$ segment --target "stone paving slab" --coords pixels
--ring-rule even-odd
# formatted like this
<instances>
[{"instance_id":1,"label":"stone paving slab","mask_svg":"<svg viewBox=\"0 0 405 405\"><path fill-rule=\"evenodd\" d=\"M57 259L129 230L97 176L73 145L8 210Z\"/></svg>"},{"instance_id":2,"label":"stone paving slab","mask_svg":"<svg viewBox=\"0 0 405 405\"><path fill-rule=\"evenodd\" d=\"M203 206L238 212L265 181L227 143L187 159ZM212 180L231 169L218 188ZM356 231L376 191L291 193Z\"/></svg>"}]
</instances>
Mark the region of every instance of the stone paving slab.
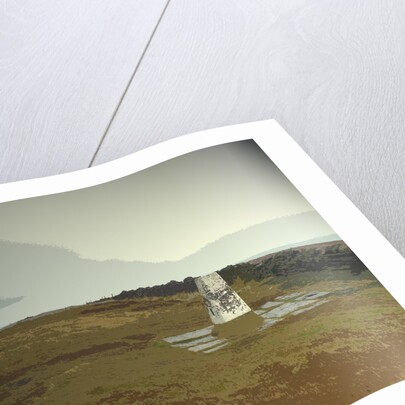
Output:
<instances>
[{"instance_id":1,"label":"stone paving slab","mask_svg":"<svg viewBox=\"0 0 405 405\"><path fill-rule=\"evenodd\" d=\"M191 339L197 338L208 335L212 332L214 326L213 325L208 327L194 331L190 332L180 335L173 336L165 338L163 340L169 343L174 343L183 341Z\"/></svg>"},{"instance_id":2,"label":"stone paving slab","mask_svg":"<svg viewBox=\"0 0 405 405\"><path fill-rule=\"evenodd\" d=\"M320 305L324 304L325 303L329 301L327 300L322 300L315 303L315 304L305 308L292 312L292 315L298 315L313 309Z\"/></svg>"},{"instance_id":3,"label":"stone paving slab","mask_svg":"<svg viewBox=\"0 0 405 405\"><path fill-rule=\"evenodd\" d=\"M204 337L195 339L192 340L184 343L177 343L173 344L173 347L186 348L198 345L199 344L200 344L212 341L212 340L216 339L214 336L210 335Z\"/></svg>"},{"instance_id":4,"label":"stone paving slab","mask_svg":"<svg viewBox=\"0 0 405 405\"><path fill-rule=\"evenodd\" d=\"M210 348L214 346L216 346L222 343L226 342L226 340L224 339L217 339L217 340L206 343L188 348L188 350L195 352Z\"/></svg>"},{"instance_id":5,"label":"stone paving slab","mask_svg":"<svg viewBox=\"0 0 405 405\"><path fill-rule=\"evenodd\" d=\"M280 306L269 311L261 315L264 318L279 318L287 315L300 308L304 306L306 306L315 302L314 300L304 300L306 301L301 301L289 302L285 303Z\"/></svg>"}]
</instances>

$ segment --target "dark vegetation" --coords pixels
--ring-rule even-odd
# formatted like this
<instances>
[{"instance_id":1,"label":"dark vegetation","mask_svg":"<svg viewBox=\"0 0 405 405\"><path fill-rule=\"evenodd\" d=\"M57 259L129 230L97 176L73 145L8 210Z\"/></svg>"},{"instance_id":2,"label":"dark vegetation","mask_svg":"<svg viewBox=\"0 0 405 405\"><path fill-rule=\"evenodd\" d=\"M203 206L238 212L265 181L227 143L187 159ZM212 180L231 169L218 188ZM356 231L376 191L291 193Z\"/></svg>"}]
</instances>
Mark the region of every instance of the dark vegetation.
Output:
<instances>
[{"instance_id":1,"label":"dark vegetation","mask_svg":"<svg viewBox=\"0 0 405 405\"><path fill-rule=\"evenodd\" d=\"M246 282L253 280L258 281L263 280L271 276L280 277L285 277L294 273L298 273L328 270L346 270L353 275L358 275L367 269L365 266L343 241L338 241L293 248L267 255L247 262L234 265L229 265L218 272L224 280L231 284L238 278ZM179 293L191 293L197 291L193 277L188 277L182 281L171 281L165 284L151 287L139 288L135 290L123 291L112 298L116 300L147 297L154 297L170 296Z\"/></svg>"}]
</instances>

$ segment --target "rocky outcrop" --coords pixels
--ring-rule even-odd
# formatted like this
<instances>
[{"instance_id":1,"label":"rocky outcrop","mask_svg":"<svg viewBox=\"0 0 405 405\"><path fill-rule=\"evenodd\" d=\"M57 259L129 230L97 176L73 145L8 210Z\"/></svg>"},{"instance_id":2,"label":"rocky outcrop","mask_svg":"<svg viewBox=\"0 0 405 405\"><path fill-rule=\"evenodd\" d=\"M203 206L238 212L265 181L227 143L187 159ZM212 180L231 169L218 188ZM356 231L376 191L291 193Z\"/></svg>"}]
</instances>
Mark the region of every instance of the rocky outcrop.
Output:
<instances>
[{"instance_id":1,"label":"rocky outcrop","mask_svg":"<svg viewBox=\"0 0 405 405\"><path fill-rule=\"evenodd\" d=\"M143 297L162 296L169 296L174 295L180 293L192 293L198 291L193 277L188 277L181 281L175 281L173 280L165 284L149 287L145 287L139 288L135 290L123 291L119 294L113 297L113 299L141 298Z\"/></svg>"},{"instance_id":2,"label":"rocky outcrop","mask_svg":"<svg viewBox=\"0 0 405 405\"><path fill-rule=\"evenodd\" d=\"M245 281L255 280L259 281L270 276L287 276L295 273L312 271L337 270L345 270L356 276L368 269L343 241L338 241L293 248L285 250L258 258L245 263L227 266L218 273L228 282L232 284L236 278L240 278Z\"/></svg>"},{"instance_id":3,"label":"rocky outcrop","mask_svg":"<svg viewBox=\"0 0 405 405\"><path fill-rule=\"evenodd\" d=\"M343 241L338 241L293 248L270 254L247 262L234 265L230 265L217 272L227 283L231 284L238 278L247 281L255 280L259 281L272 276L279 277L301 272L331 270L345 270L350 272L354 276L358 275L367 269L364 265ZM193 293L198 291L193 277L188 277L182 281L171 281L165 284L151 287L139 288L135 290L123 291L119 294L113 297L113 299L120 299L150 297L155 296L170 296L179 293Z\"/></svg>"}]
</instances>

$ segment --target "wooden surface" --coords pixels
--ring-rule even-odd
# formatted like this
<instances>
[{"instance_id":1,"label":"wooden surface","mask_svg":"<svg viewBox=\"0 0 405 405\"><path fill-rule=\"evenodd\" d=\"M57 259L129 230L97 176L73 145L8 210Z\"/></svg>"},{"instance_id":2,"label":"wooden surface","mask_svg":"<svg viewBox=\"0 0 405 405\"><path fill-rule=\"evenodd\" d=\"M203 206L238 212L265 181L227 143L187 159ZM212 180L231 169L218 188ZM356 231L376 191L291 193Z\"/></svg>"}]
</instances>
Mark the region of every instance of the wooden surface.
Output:
<instances>
[{"instance_id":1,"label":"wooden surface","mask_svg":"<svg viewBox=\"0 0 405 405\"><path fill-rule=\"evenodd\" d=\"M0 130L0 181L5 182L65 172L109 161L170 138L199 130L274 117L392 243L405 255L405 74L405 3L401 0L312 1L308 0L171 0L168 5L162 1L143 1L53 2L49 1L2 6L0 21Z\"/></svg>"},{"instance_id":2,"label":"wooden surface","mask_svg":"<svg viewBox=\"0 0 405 405\"><path fill-rule=\"evenodd\" d=\"M70 171L88 166L126 86L154 29L165 4L165 0L139 0L117 1L100 0L30 1L18 2L2 1L0 9L0 176L2 182L38 177Z\"/></svg>"}]
</instances>

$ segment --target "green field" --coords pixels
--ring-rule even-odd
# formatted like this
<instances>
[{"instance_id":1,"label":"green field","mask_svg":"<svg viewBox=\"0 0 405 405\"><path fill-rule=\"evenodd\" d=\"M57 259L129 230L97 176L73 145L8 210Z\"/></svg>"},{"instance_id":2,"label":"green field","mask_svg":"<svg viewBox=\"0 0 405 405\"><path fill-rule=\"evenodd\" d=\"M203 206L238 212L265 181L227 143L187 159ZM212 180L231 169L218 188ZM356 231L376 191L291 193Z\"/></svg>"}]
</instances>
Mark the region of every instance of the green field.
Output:
<instances>
[{"instance_id":1,"label":"green field","mask_svg":"<svg viewBox=\"0 0 405 405\"><path fill-rule=\"evenodd\" d=\"M383 387L405 379L405 317L402 309L368 271L358 275L335 270L291 274L285 277L269 277L261 281L236 279L232 286L253 309L279 296L296 292L327 291L331 293L324 304L298 315L291 315L265 330L260 330L254 314L240 318L232 329L214 328L214 334L227 334L228 346L209 354L170 346L163 338L210 326L210 319L198 293L182 293L167 297L153 297L106 301L68 309L57 313L24 321L0 332L1 402L7 404L132 404L261 404L349 404Z\"/></svg>"}]
</instances>

